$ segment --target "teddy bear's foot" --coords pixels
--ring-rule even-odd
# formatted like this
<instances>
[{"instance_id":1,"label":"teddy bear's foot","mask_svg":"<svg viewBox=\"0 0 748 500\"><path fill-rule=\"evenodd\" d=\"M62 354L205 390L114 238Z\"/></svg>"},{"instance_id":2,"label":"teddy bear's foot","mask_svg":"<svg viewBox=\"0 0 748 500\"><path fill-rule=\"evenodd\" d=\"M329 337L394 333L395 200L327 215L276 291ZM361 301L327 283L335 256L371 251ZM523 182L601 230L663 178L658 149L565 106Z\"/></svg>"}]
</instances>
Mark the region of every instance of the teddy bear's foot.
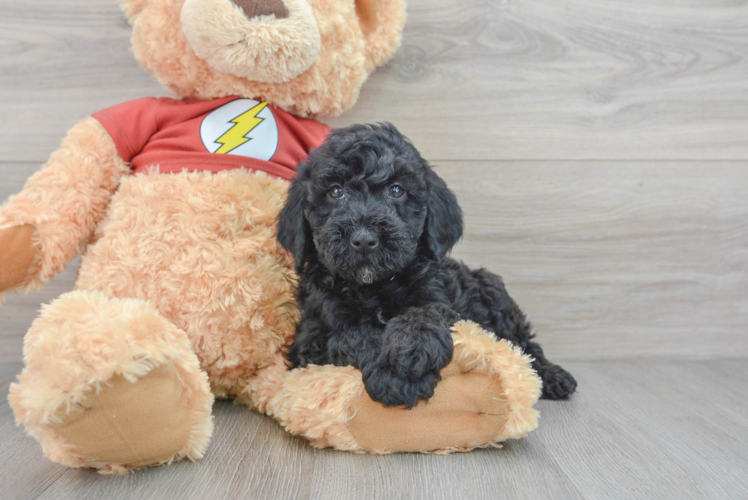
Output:
<instances>
[{"instance_id":1,"label":"teddy bear's foot","mask_svg":"<svg viewBox=\"0 0 748 500\"><path fill-rule=\"evenodd\" d=\"M191 431L191 411L174 366L169 363L155 368L133 383L121 375L116 375L102 384L99 389L93 388L71 410L60 422L50 425L50 430L58 435L79 456L87 457L90 462L114 468L133 469L168 462L173 459L187 446Z\"/></svg>"},{"instance_id":2,"label":"teddy bear's foot","mask_svg":"<svg viewBox=\"0 0 748 500\"><path fill-rule=\"evenodd\" d=\"M212 433L211 411L213 400L207 377L201 370L185 333L163 318L150 303L132 299L112 299L99 292L76 291L64 295L43 309L25 338L24 351L26 366L11 390L9 400L19 424L23 424L29 433L41 442L45 453L52 460L73 467L91 467L105 473L120 473L185 458L195 460L202 456Z\"/></svg>"},{"instance_id":3,"label":"teddy bear's foot","mask_svg":"<svg viewBox=\"0 0 748 500\"><path fill-rule=\"evenodd\" d=\"M541 381L520 349L505 340L499 341L472 322L458 322L453 329L454 352L453 361L441 372L442 380L437 386L433 397L410 410L399 407L387 408L371 399L365 391L360 372L352 367L310 366L288 371L280 356L249 384L247 398L253 406L277 419L289 432L306 437L314 446L369 453L418 452L447 453L494 445L505 440L521 438L537 427L538 411L533 408L540 395Z\"/></svg>"}]
</instances>

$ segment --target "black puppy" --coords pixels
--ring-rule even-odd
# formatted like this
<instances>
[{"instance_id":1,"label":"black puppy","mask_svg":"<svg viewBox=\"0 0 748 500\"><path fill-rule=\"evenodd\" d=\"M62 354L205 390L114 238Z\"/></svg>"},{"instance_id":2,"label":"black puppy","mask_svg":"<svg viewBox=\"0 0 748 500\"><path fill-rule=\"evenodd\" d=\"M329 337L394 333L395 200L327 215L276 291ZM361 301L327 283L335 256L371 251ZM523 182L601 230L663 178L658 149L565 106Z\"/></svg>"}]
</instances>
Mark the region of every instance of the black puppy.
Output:
<instances>
[{"instance_id":1,"label":"black puppy","mask_svg":"<svg viewBox=\"0 0 748 500\"><path fill-rule=\"evenodd\" d=\"M541 347L535 342L525 315L508 294L500 277L483 269L474 271L445 255L462 236L462 214L456 198L409 141L391 124L375 125L356 125L331 132L325 144L311 152L308 160L301 164L290 188L288 200L279 217L278 242L295 256L296 269L302 278L297 298L302 314L295 340L285 354L292 368L316 364L351 365L361 370L368 395L387 406L404 405L409 408L432 396L441 370L451 361L453 350L450 328L459 319L469 319L517 345L534 358L533 366L543 380L543 398L562 399L574 392L577 383L570 374L544 357Z\"/></svg>"}]
</instances>

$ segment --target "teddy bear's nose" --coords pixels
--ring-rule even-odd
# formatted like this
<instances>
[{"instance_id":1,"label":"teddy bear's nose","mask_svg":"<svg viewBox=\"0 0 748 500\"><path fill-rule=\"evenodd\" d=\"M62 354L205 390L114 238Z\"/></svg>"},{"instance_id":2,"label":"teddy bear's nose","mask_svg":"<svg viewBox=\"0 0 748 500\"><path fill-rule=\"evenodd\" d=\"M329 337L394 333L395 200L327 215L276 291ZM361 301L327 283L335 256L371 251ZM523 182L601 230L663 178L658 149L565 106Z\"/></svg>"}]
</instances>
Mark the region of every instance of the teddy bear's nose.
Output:
<instances>
[{"instance_id":1,"label":"teddy bear's nose","mask_svg":"<svg viewBox=\"0 0 748 500\"><path fill-rule=\"evenodd\" d=\"M287 18L289 14L287 7L282 0L230 0L243 10L247 18L250 19L257 17L269 15L274 15L278 19Z\"/></svg>"}]
</instances>

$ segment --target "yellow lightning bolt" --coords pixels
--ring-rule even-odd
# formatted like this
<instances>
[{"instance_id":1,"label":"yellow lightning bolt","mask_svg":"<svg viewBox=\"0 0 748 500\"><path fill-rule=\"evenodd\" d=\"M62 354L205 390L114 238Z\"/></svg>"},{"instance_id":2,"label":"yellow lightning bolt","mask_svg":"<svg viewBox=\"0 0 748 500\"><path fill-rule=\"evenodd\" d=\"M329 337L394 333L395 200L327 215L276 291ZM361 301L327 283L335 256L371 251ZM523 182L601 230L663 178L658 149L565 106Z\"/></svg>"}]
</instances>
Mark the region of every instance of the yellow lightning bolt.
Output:
<instances>
[{"instance_id":1,"label":"yellow lightning bolt","mask_svg":"<svg viewBox=\"0 0 748 500\"><path fill-rule=\"evenodd\" d=\"M218 154L226 154L250 140L246 135L263 121L263 118L257 118L257 116L268 104L268 102L262 102L229 122L236 124L214 142L223 144L216 152Z\"/></svg>"}]
</instances>

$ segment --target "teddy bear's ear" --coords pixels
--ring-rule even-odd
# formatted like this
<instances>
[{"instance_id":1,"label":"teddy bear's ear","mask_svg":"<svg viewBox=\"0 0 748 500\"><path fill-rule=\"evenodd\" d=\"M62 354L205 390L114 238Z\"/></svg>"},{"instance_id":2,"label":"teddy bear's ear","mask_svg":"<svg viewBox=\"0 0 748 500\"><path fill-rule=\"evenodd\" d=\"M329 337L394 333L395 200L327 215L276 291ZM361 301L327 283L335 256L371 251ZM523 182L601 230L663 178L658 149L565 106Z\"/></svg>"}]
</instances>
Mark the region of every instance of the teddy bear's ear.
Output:
<instances>
[{"instance_id":1,"label":"teddy bear's ear","mask_svg":"<svg viewBox=\"0 0 748 500\"><path fill-rule=\"evenodd\" d=\"M129 20L131 20L145 8L149 0L119 0L120 6L123 11Z\"/></svg>"},{"instance_id":2,"label":"teddy bear's ear","mask_svg":"<svg viewBox=\"0 0 748 500\"><path fill-rule=\"evenodd\" d=\"M354 0L356 10L362 30L366 40L366 55L372 69L382 65L389 61L400 46L403 27L406 19L406 9L405 0Z\"/></svg>"}]
</instances>

